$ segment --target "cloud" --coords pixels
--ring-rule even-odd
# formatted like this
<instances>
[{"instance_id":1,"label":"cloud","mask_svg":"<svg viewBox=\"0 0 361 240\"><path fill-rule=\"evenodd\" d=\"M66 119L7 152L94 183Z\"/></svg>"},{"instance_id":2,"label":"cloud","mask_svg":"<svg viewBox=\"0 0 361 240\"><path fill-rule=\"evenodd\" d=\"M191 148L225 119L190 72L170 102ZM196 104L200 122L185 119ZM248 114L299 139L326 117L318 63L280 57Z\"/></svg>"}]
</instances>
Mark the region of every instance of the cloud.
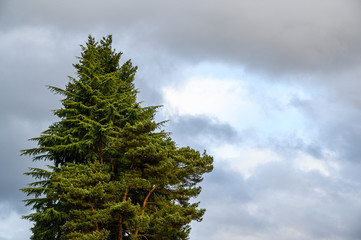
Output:
<instances>
[{"instance_id":1,"label":"cloud","mask_svg":"<svg viewBox=\"0 0 361 240\"><path fill-rule=\"evenodd\" d=\"M201 115L206 115L217 120L228 124L239 132L247 131L248 133L255 132L261 137L267 137L281 134L294 135L302 137L304 128L308 127L308 123L303 110L293 103L295 98L305 101L312 98L318 91L313 92L305 90L299 85L292 86L284 83L274 84L270 84L261 79L256 76L249 76L245 79L242 75L229 78L225 77L221 78L210 76L205 76L201 74L190 78L185 77L181 83L166 86L162 89L164 105L163 113L169 118L186 115L194 116ZM213 67L214 71L217 71L217 67ZM223 76L227 76L227 72L225 72Z\"/></svg>"},{"instance_id":2,"label":"cloud","mask_svg":"<svg viewBox=\"0 0 361 240\"><path fill-rule=\"evenodd\" d=\"M200 200L207 209L203 225L198 223L192 234L193 238L217 239L226 235L231 239L285 239L359 239L359 227L355 223L359 221L361 208L359 204L360 192L354 183L350 182L346 176L336 177L324 174L321 169L314 171L304 171L292 162L304 160L299 158L295 160L291 159L283 159L279 161L272 161L259 165L253 170L253 174L247 178L241 177L234 172L239 170L232 168L232 164L225 161L217 162L215 172L205 178L207 188L204 188ZM242 158L238 165L242 166ZM209 228L215 230L210 232Z\"/></svg>"},{"instance_id":3,"label":"cloud","mask_svg":"<svg viewBox=\"0 0 361 240\"><path fill-rule=\"evenodd\" d=\"M354 0L338 0L331 3L325 0L311 1L294 1L279 0L270 2L245 0L240 2L235 0L204 2L184 1L177 3L160 0L150 2L126 1L117 1L109 0L103 3L96 1L64 1L57 3L40 0L30 2L16 1L8 2L7 15L15 24L36 25L41 25L67 32L87 32L91 31L104 32L109 31L114 33L130 36L135 46L140 44L165 50L170 54L175 54L188 59L214 59L239 63L251 69L274 72L333 71L339 71L359 62L361 37L360 26L360 4ZM11 15L22 16L15 20ZM95 18L96 15L103 18Z\"/></svg>"},{"instance_id":4,"label":"cloud","mask_svg":"<svg viewBox=\"0 0 361 240\"><path fill-rule=\"evenodd\" d=\"M309 119L309 123L316 127L314 129L312 138L309 138L308 142L315 146L319 146L322 148L333 149L337 151L343 161L350 161L359 162L360 150L359 146L355 143L359 142L361 137L360 132L361 127L360 123L361 117L361 113L358 106L348 100L349 95L342 98L335 96L335 92L324 92L320 91L320 94L314 96L314 99L310 100L298 100L294 99L291 104L296 107L299 111ZM309 126L309 132L313 126ZM352 88L351 84L349 87Z\"/></svg>"},{"instance_id":5,"label":"cloud","mask_svg":"<svg viewBox=\"0 0 361 240\"><path fill-rule=\"evenodd\" d=\"M0 226L0 239L5 240L11 240L26 239L29 237L31 224L26 220L22 220L20 215L13 209L12 209L11 205L0 202L0 210L2 214L0 216L1 225Z\"/></svg>"},{"instance_id":6,"label":"cloud","mask_svg":"<svg viewBox=\"0 0 361 240\"><path fill-rule=\"evenodd\" d=\"M242 112L247 111L252 115L252 110L250 104L243 98L246 93L242 83L240 81L220 79L216 79L200 77L187 79L183 85L175 88L164 88L163 91L164 100L166 105L166 110L172 115L178 114L183 115L187 114L192 115L200 115L205 114L209 116L216 117L221 121L234 122L235 119L239 120L242 119L240 115Z\"/></svg>"},{"instance_id":7,"label":"cloud","mask_svg":"<svg viewBox=\"0 0 361 240\"><path fill-rule=\"evenodd\" d=\"M45 128L47 123L33 122L23 118L9 117L5 115L0 118L1 131L0 146L0 150L2 154L1 158L0 179L0 188L2 193L0 197L0 205L4 202L9 202L14 210L23 213L28 210L24 205L23 201L21 200L26 199L26 195L21 192L19 188L24 188L32 179L29 177L23 175L23 173L28 171L28 167L39 167L45 165L42 162L32 163L29 157L20 156L20 150L22 149L34 147L34 142L27 142L27 139L37 136Z\"/></svg>"},{"instance_id":8,"label":"cloud","mask_svg":"<svg viewBox=\"0 0 361 240\"><path fill-rule=\"evenodd\" d=\"M51 115L49 110L54 109L59 106L59 96L55 97L46 87L46 85L53 85L63 87L68 80L66 74L70 75L71 69L71 64L75 58L75 53L70 59L69 52L73 51L77 45L73 45L73 47L59 47L59 45L66 44L66 42L55 40L52 32L41 28L26 27L26 28L12 30L5 33L0 36L0 42L1 46L0 51L2 57L0 61L1 81L3 89L7 89L0 94L0 106L3 110L2 116L11 115L28 119L41 120ZM44 99L50 99L45 102Z\"/></svg>"},{"instance_id":9,"label":"cloud","mask_svg":"<svg viewBox=\"0 0 361 240\"><path fill-rule=\"evenodd\" d=\"M222 142L225 143L230 143L236 141L242 141L243 136L245 133L240 133L231 126L229 124L218 121L218 120L205 115L198 115L194 116L190 115L184 115L180 116L172 116L171 120L165 125L166 129L173 133L175 140L180 146L185 145L190 145L194 147L198 147L201 151L209 144Z\"/></svg>"},{"instance_id":10,"label":"cloud","mask_svg":"<svg viewBox=\"0 0 361 240\"><path fill-rule=\"evenodd\" d=\"M333 158L334 153L330 152L328 153L324 153L324 155L329 155L329 158L325 160L327 161L322 161L316 158L311 155L308 155L302 152L300 152L295 156L294 161L295 167L305 172L316 171L317 171L323 175L327 176L331 176L331 171L333 172L332 176L336 173L333 173L339 169L339 168L338 164Z\"/></svg>"},{"instance_id":11,"label":"cloud","mask_svg":"<svg viewBox=\"0 0 361 240\"><path fill-rule=\"evenodd\" d=\"M28 210L21 201L27 197L18 189L26 187L26 183L31 182L30 178L23 175L28 169L28 167L42 166L44 163L32 163L29 157L20 157L20 150L32 147L34 147L34 143L26 140L38 136L43 131L56 119L50 111L59 107L59 96L54 96L44 85L64 86L67 79L67 72L70 68L65 65L71 66L71 61L68 55L74 48L70 46L64 47L66 43L62 41L54 40L54 33L45 28L29 27L31 26L12 29L4 32L0 36L0 53L2 57L0 60L0 78L2 89L0 96L0 107L2 111L0 116L1 150L0 188L2 193L0 197L0 204L6 202L10 202L13 209L19 214L21 214ZM74 55L70 58L74 60Z\"/></svg>"},{"instance_id":12,"label":"cloud","mask_svg":"<svg viewBox=\"0 0 361 240\"><path fill-rule=\"evenodd\" d=\"M261 165L267 164L267 163L276 161L281 161L282 159L277 153L269 149L254 149L254 148L230 145L224 145L214 149L214 153L217 158L223 159L223 161L227 161L232 169L240 173L246 179L252 176L255 169Z\"/></svg>"}]
</instances>

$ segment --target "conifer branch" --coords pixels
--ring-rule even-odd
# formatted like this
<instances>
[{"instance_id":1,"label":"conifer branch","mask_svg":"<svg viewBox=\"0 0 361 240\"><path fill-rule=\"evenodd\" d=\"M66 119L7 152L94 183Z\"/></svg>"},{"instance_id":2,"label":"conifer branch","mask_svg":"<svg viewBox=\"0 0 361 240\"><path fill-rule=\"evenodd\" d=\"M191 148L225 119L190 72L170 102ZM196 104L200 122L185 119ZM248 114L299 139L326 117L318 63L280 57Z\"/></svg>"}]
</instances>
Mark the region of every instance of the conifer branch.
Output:
<instances>
[{"instance_id":1,"label":"conifer branch","mask_svg":"<svg viewBox=\"0 0 361 240\"><path fill-rule=\"evenodd\" d=\"M89 200L89 204L91 208L91 210L93 213L93 215L97 214L94 212L96 211L90 201ZM97 221L95 218L95 223L96 231L99 231L99 226Z\"/></svg>"},{"instance_id":2,"label":"conifer branch","mask_svg":"<svg viewBox=\"0 0 361 240\"><path fill-rule=\"evenodd\" d=\"M151 195L157 187L157 185L155 185L149 192L143 202L142 209L141 217L143 217L145 213L145 208L147 204L147 201ZM135 233L133 237L134 240L136 240L139 232L139 228L137 228Z\"/></svg>"}]
</instances>

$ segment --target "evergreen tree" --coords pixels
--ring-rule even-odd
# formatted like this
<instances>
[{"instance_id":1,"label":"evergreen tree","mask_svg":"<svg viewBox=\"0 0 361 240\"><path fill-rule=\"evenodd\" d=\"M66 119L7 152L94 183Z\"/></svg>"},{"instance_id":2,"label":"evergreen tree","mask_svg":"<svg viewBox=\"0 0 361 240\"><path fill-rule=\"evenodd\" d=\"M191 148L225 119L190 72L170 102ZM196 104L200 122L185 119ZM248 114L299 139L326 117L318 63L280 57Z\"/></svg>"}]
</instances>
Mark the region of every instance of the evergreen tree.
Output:
<instances>
[{"instance_id":1,"label":"evergreen tree","mask_svg":"<svg viewBox=\"0 0 361 240\"><path fill-rule=\"evenodd\" d=\"M37 179L23 190L30 198L26 200L26 204L31 206L36 212L24 217L34 222L32 239L159 239L188 239L190 228L189 224L192 220L201 221L205 210L198 208L199 203L190 203L190 199L197 196L202 189L196 185L202 181L202 175L212 170L212 157L189 148L178 148L168 135L161 129L164 122L157 123L153 120L158 106L142 107L136 100L137 93L133 83L136 70L130 60L121 65L119 63L121 54L112 49L112 39L110 35L97 43L90 35L87 44L83 46L79 63L73 65L78 72L75 78L71 78L65 89L49 87L53 92L64 96L62 108L53 112L61 119L52 125L38 137L31 139L39 144L37 148L23 150L23 154L32 156L34 160L49 160L53 163L48 170L44 169L32 168L27 174Z\"/></svg>"}]
</instances>

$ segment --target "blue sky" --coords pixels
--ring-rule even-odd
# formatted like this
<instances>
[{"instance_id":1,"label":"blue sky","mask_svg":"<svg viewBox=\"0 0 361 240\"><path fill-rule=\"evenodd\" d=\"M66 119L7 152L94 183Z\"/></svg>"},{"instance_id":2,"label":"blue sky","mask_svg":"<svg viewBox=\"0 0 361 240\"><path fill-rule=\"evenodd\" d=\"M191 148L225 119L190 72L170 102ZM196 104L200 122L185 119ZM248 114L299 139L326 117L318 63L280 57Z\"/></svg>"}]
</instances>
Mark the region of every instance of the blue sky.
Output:
<instances>
[{"instance_id":1,"label":"blue sky","mask_svg":"<svg viewBox=\"0 0 361 240\"><path fill-rule=\"evenodd\" d=\"M50 110L60 108L59 98L47 90L45 85L65 86L69 76L74 76L73 65L89 33L98 38L112 33L116 51L123 51L123 60L131 59L139 67L135 83L140 92L139 99L143 105L163 105L157 116L158 121L170 120L165 126L179 146L190 146L215 156L214 171L206 176L202 185L203 191L198 199L207 210L203 222L193 224L191 239L278 240L330 239L355 240L361 238L361 160L361 94L361 3L356 0L304 0L277 0L271 1L253 0L167 1L163 0L147 1L90 1L2 0L0 4L0 107L1 156L0 161L0 240L29 239L31 223L19 218L30 211L20 200L27 198L18 190L33 180L21 175L29 167L45 164L18 155L20 150L34 146L27 139L37 136L56 120Z\"/></svg>"}]
</instances>

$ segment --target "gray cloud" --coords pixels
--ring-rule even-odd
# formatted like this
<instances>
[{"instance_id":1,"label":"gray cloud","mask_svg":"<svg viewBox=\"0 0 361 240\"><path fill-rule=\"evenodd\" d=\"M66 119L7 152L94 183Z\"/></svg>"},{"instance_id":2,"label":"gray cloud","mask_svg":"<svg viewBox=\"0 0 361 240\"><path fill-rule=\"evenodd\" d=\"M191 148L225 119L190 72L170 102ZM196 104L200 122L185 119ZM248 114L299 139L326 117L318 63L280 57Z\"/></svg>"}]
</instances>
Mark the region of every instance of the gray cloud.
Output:
<instances>
[{"instance_id":1,"label":"gray cloud","mask_svg":"<svg viewBox=\"0 0 361 240\"><path fill-rule=\"evenodd\" d=\"M30 209L25 208L22 200L27 197L18 189L26 187L26 183L30 182L32 179L22 174L28 170L28 167L34 167L43 166L45 163L32 163L28 157L20 157L20 150L22 149L34 147L34 144L30 142L26 142L27 139L39 135L40 131L44 130L44 123L38 122L31 122L24 118L20 118L3 116L0 119L1 128L0 129L1 133L0 144L1 159L0 178L0 188L2 193L0 198L0 202L7 202L16 210L23 214Z\"/></svg>"},{"instance_id":2,"label":"gray cloud","mask_svg":"<svg viewBox=\"0 0 361 240\"><path fill-rule=\"evenodd\" d=\"M210 3L189 1L184 1L177 3L161 0L149 2L100 1L63 1L58 3L40 0L30 2L20 1L14 1L8 2L7 13L14 24L33 25L40 25L58 29L65 32L79 33L94 30L98 32L110 31L115 34L131 36L135 46L146 44L149 48L165 49L170 53L189 59L200 60L204 58L231 62L235 61L252 69L267 70L272 72L325 71L338 71L358 63L360 59L361 26L360 5L358 1L352 0L330 2L325 0L311 1L291 1L279 0L270 2L264 1L214 1ZM93 16L103 16L98 18Z\"/></svg>"},{"instance_id":3,"label":"gray cloud","mask_svg":"<svg viewBox=\"0 0 361 240\"><path fill-rule=\"evenodd\" d=\"M167 129L174 134L175 140L177 142L181 145L185 145L198 146L201 148L205 148L208 144L217 142L218 143L222 142L225 143L237 142L242 141L241 135L233 128L229 124L220 122L218 120L202 115L195 116L187 115L179 116L172 119L166 124Z\"/></svg>"},{"instance_id":4,"label":"gray cloud","mask_svg":"<svg viewBox=\"0 0 361 240\"><path fill-rule=\"evenodd\" d=\"M309 119L315 131L311 144L315 150L318 149L331 149L336 152L343 161L347 161L360 162L361 149L358 143L361 141L361 113L359 109L359 104L353 101L349 101L349 97L354 96L346 93L344 99L339 96L340 92L338 92L336 96L335 91L327 94L324 93L317 96L317 99L311 101L307 100L303 101L298 99L293 99L291 104L308 116ZM348 85L350 89L356 86ZM310 145L307 149L311 150ZM354 82L357 86L358 82Z\"/></svg>"},{"instance_id":5,"label":"gray cloud","mask_svg":"<svg viewBox=\"0 0 361 240\"><path fill-rule=\"evenodd\" d=\"M0 81L1 85L0 104L1 113L0 118L0 130L1 134L0 143L1 160L0 177L0 188L2 193L0 197L0 204L5 203L9 204L19 215L27 213L29 209L24 207L22 200L27 197L18 189L26 187L26 183L31 182L30 178L23 175L30 167L43 166L45 163L32 163L29 157L20 157L20 150L36 146L35 144L26 140L30 138L36 137L52 123L57 120L52 114L51 110L59 108L60 96L54 96L44 85L53 85L63 87L67 81L67 75L71 74L71 64L75 59L75 52L71 52L76 48L80 48L78 43L65 47L66 40L57 40L50 31L33 27L21 29L14 29L3 32L0 36Z\"/></svg>"}]
</instances>

